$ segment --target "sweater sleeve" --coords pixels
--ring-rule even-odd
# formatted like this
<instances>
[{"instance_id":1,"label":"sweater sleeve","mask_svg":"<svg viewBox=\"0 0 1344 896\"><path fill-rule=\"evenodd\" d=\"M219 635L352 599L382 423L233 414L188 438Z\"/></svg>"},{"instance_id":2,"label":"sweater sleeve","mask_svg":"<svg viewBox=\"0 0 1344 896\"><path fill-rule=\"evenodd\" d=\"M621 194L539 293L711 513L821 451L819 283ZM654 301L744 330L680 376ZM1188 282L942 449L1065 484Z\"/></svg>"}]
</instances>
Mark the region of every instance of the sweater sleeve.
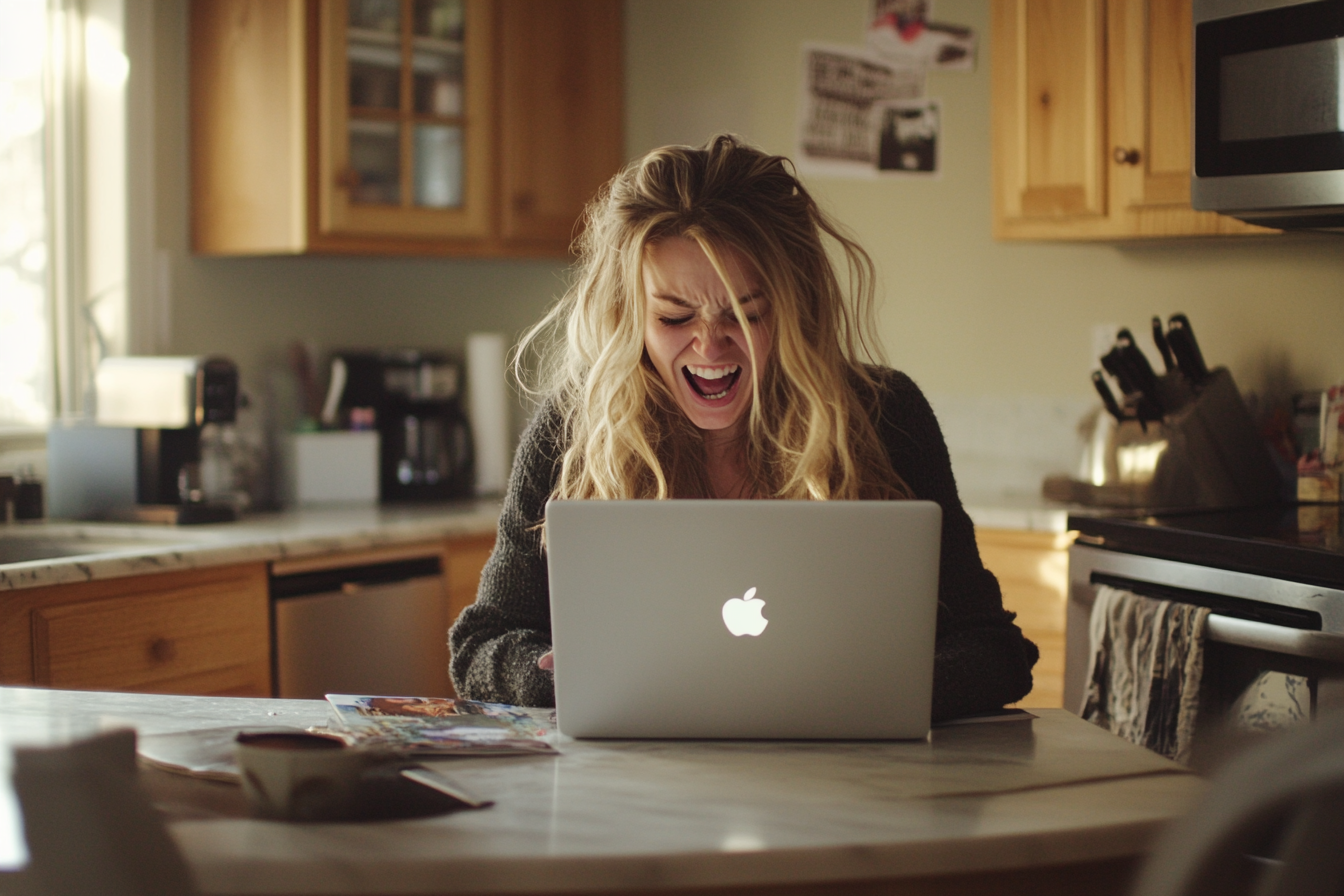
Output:
<instances>
[{"instance_id":1,"label":"sweater sleeve","mask_svg":"<svg viewBox=\"0 0 1344 896\"><path fill-rule=\"evenodd\" d=\"M885 386L878 428L894 467L918 498L936 501L942 508L942 535L932 717L936 721L1000 708L1023 698L1032 688L1031 670L1038 657L1038 649L1013 622L1016 615L1004 609L998 581L982 564L975 539L974 527L959 498L946 445L934 413L918 387L903 373L881 370L879 378Z\"/></svg>"},{"instance_id":2,"label":"sweater sleeve","mask_svg":"<svg viewBox=\"0 0 1344 896\"><path fill-rule=\"evenodd\" d=\"M476 602L462 611L449 633L451 678L459 696L469 699L529 706L555 706L553 673L537 668L537 659L551 648L548 571L539 529L558 470L560 418L550 402L540 410L520 440L498 526L496 545L483 570Z\"/></svg>"}]
</instances>

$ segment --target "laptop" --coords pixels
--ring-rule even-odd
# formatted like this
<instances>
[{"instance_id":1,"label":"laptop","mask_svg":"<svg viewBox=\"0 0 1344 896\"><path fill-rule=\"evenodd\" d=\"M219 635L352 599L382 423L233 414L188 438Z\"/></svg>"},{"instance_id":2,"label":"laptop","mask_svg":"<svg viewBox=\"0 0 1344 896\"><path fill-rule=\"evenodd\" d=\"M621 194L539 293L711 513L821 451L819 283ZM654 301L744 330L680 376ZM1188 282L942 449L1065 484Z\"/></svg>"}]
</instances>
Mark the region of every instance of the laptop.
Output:
<instances>
[{"instance_id":1,"label":"laptop","mask_svg":"<svg viewBox=\"0 0 1344 896\"><path fill-rule=\"evenodd\" d=\"M550 501L545 518L558 725L563 734L580 738L904 739L925 737L929 731L942 509L930 501L740 501L718 500L620 501Z\"/></svg>"}]
</instances>

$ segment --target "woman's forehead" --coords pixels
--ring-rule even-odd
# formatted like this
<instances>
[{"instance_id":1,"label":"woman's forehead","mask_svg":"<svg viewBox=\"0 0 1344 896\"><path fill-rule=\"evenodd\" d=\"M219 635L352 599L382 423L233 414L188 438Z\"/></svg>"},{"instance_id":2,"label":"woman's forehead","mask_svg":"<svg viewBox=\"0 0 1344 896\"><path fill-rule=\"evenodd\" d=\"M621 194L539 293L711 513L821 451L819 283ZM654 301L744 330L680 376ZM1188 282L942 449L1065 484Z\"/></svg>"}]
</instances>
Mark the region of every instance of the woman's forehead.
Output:
<instances>
[{"instance_id":1,"label":"woman's forehead","mask_svg":"<svg viewBox=\"0 0 1344 896\"><path fill-rule=\"evenodd\" d=\"M728 291L718 270L700 243L688 237L678 236L664 238L645 245L642 276L647 290L654 298L702 299L715 298L726 301ZM711 249L740 299L759 293L759 279L755 272L755 265L742 253L732 246L718 246Z\"/></svg>"}]
</instances>

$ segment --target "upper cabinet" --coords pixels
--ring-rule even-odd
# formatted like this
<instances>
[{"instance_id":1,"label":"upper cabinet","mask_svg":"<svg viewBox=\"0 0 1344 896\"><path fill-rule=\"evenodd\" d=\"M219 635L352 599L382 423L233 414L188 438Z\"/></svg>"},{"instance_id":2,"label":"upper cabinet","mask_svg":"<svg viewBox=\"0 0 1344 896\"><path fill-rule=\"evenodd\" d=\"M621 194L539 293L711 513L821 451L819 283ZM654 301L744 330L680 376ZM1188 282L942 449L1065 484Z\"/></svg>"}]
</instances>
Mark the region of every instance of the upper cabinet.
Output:
<instances>
[{"instance_id":1,"label":"upper cabinet","mask_svg":"<svg viewBox=\"0 0 1344 896\"><path fill-rule=\"evenodd\" d=\"M992 0L991 29L994 183L994 236L1001 239L1119 239L1274 232L1190 207L1189 188L1191 149L1191 0Z\"/></svg>"},{"instance_id":2,"label":"upper cabinet","mask_svg":"<svg viewBox=\"0 0 1344 896\"><path fill-rule=\"evenodd\" d=\"M621 0L196 0L191 5L192 242L196 253L218 255L321 253L496 256L566 254L583 206L623 163L621 34Z\"/></svg>"}]
</instances>

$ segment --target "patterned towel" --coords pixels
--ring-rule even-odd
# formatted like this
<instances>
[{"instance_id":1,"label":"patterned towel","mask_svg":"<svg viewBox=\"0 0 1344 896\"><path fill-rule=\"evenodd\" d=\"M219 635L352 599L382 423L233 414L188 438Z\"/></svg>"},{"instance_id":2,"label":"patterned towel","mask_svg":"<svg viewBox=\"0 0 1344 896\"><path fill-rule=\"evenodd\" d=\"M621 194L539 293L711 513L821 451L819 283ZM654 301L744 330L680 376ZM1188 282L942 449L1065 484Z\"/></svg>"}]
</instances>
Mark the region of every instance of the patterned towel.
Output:
<instances>
[{"instance_id":1,"label":"patterned towel","mask_svg":"<svg viewBox=\"0 0 1344 896\"><path fill-rule=\"evenodd\" d=\"M1188 763L1203 668L1203 638L1209 609L1171 601L1156 600L1105 585L1098 587L1090 623L1091 659L1081 716L1130 741L1182 763Z\"/></svg>"}]
</instances>

